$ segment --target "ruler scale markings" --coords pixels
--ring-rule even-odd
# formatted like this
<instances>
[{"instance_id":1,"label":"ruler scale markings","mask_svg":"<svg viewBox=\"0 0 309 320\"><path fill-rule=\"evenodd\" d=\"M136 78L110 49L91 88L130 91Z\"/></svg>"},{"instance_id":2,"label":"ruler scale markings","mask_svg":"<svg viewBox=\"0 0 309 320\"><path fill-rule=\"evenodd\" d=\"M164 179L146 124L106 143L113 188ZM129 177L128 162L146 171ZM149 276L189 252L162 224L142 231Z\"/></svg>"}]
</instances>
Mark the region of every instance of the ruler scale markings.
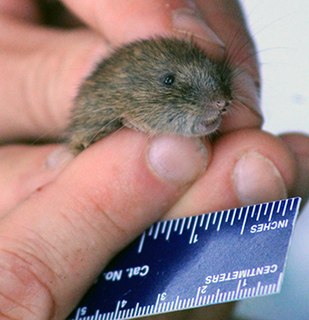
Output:
<instances>
[{"instance_id":1,"label":"ruler scale markings","mask_svg":"<svg viewBox=\"0 0 309 320\"><path fill-rule=\"evenodd\" d=\"M185 298L183 302L182 309L186 309L188 306L189 298Z\"/></svg>"},{"instance_id":2,"label":"ruler scale markings","mask_svg":"<svg viewBox=\"0 0 309 320\"><path fill-rule=\"evenodd\" d=\"M195 298L195 306L198 302L198 301L200 293L201 287L198 287L197 292Z\"/></svg>"},{"instance_id":3,"label":"ruler scale markings","mask_svg":"<svg viewBox=\"0 0 309 320\"><path fill-rule=\"evenodd\" d=\"M240 280L239 279L238 283L235 296L236 299L239 299L239 294L240 288L242 281Z\"/></svg>"},{"instance_id":4,"label":"ruler scale markings","mask_svg":"<svg viewBox=\"0 0 309 320\"><path fill-rule=\"evenodd\" d=\"M239 208L241 209L237 209L239 210L238 213L238 220L241 220L242 218L243 208Z\"/></svg>"},{"instance_id":5,"label":"ruler scale markings","mask_svg":"<svg viewBox=\"0 0 309 320\"><path fill-rule=\"evenodd\" d=\"M173 225L173 221L175 220L171 220L170 222L169 220L169 225L168 230L166 236L166 238L164 239L169 240L170 235L172 230Z\"/></svg>"},{"instance_id":6,"label":"ruler scale markings","mask_svg":"<svg viewBox=\"0 0 309 320\"><path fill-rule=\"evenodd\" d=\"M243 298L246 298L248 295L248 288L244 288L244 293Z\"/></svg>"},{"instance_id":7,"label":"ruler scale markings","mask_svg":"<svg viewBox=\"0 0 309 320\"><path fill-rule=\"evenodd\" d=\"M160 226L161 226L161 222L158 222L156 227L153 239L156 240L159 234Z\"/></svg>"},{"instance_id":8,"label":"ruler scale markings","mask_svg":"<svg viewBox=\"0 0 309 320\"><path fill-rule=\"evenodd\" d=\"M206 226L205 224L205 230L207 230L209 226L211 215L212 214L207 214L208 218L207 216Z\"/></svg>"},{"instance_id":9,"label":"ruler scale markings","mask_svg":"<svg viewBox=\"0 0 309 320\"><path fill-rule=\"evenodd\" d=\"M200 217L200 222L199 226L202 227L203 225L204 220L205 216L205 214L202 214Z\"/></svg>"},{"instance_id":10,"label":"ruler scale markings","mask_svg":"<svg viewBox=\"0 0 309 320\"><path fill-rule=\"evenodd\" d=\"M278 212L279 203L277 201L275 204L274 202L273 209L273 214L277 214Z\"/></svg>"},{"instance_id":11,"label":"ruler scale markings","mask_svg":"<svg viewBox=\"0 0 309 320\"><path fill-rule=\"evenodd\" d=\"M218 301L220 290L221 289L217 289L217 291L215 297L215 303L219 302Z\"/></svg>"},{"instance_id":12,"label":"ruler scale markings","mask_svg":"<svg viewBox=\"0 0 309 320\"><path fill-rule=\"evenodd\" d=\"M146 311L146 307L147 308L145 305L142 309L142 315L145 315Z\"/></svg>"},{"instance_id":13,"label":"ruler scale markings","mask_svg":"<svg viewBox=\"0 0 309 320\"><path fill-rule=\"evenodd\" d=\"M107 267L104 276L98 278L98 282L103 282L111 288L116 284L120 285L120 290L110 291L91 307L82 301L74 316L69 320L126 320L139 316L152 315L207 305L272 294L280 292L285 264L286 254L300 201L299 197L222 211L195 216L172 220L160 221L152 225L128 249L133 259L123 260L123 268L116 262ZM169 260L182 254L181 262L192 257L207 257L208 264L198 262L196 271L193 264L180 263L176 270L179 281L173 285L176 289L172 295L167 284L160 288L159 283L155 282L154 292L143 293L150 287L148 275L153 274L155 280L158 276L166 278ZM231 260L223 265L216 267L216 262L211 254L210 249L214 252L220 243L222 251L231 247L237 254L230 255ZM286 216L290 223L279 224L280 232L275 232L267 226L274 221L283 221L281 217ZM185 268L187 264L195 275L192 279L182 279L181 268ZM263 262L263 258L256 266L251 263L261 260L252 258L243 258L248 255L254 257L271 257L271 261ZM231 241L227 243L220 241L221 230L225 236L227 231ZM216 281L217 277L225 277L237 280L232 282ZM272 279L269 284L269 276L266 267L277 266L271 273ZM121 287L122 281L127 281L130 286L121 293ZM160 258L161 253L165 263L153 264L152 260ZM122 305L127 299L130 303L130 307L122 310ZM270 243L279 243L283 243L280 250ZM206 279L203 286L198 279L201 275ZM170 246L169 253L164 253L164 247ZM254 236L258 240L256 245L251 240ZM250 277L250 285L247 286L247 277ZM137 285L141 280L144 286ZM192 271L187 270L186 277ZM196 288L192 297L192 288ZM257 245L261 242L268 245ZM254 276L255 271L260 278ZM209 264L213 269L207 269ZM164 301L167 296L169 301Z\"/></svg>"},{"instance_id":14,"label":"ruler scale markings","mask_svg":"<svg viewBox=\"0 0 309 320\"><path fill-rule=\"evenodd\" d=\"M119 311L120 305L120 301L118 301L116 306L115 313L115 318L117 318Z\"/></svg>"},{"instance_id":15,"label":"ruler scale markings","mask_svg":"<svg viewBox=\"0 0 309 320\"><path fill-rule=\"evenodd\" d=\"M194 307L195 303L195 299L192 297L191 299L190 308Z\"/></svg>"},{"instance_id":16,"label":"ruler scale markings","mask_svg":"<svg viewBox=\"0 0 309 320\"><path fill-rule=\"evenodd\" d=\"M163 303L161 302L159 306L159 311L160 313L164 310L161 309L164 307L164 301Z\"/></svg>"},{"instance_id":17,"label":"ruler scale markings","mask_svg":"<svg viewBox=\"0 0 309 320\"><path fill-rule=\"evenodd\" d=\"M219 303L222 302L223 294L223 292L220 292L218 300Z\"/></svg>"},{"instance_id":18,"label":"ruler scale markings","mask_svg":"<svg viewBox=\"0 0 309 320\"><path fill-rule=\"evenodd\" d=\"M259 296L260 295L260 291L262 286L260 281L259 280L257 287L256 292L257 290L257 296Z\"/></svg>"},{"instance_id":19,"label":"ruler scale markings","mask_svg":"<svg viewBox=\"0 0 309 320\"><path fill-rule=\"evenodd\" d=\"M253 208L251 214L251 219L254 218L255 213L256 205L253 205Z\"/></svg>"},{"instance_id":20,"label":"ruler scale markings","mask_svg":"<svg viewBox=\"0 0 309 320\"><path fill-rule=\"evenodd\" d=\"M284 205L284 207L282 215L284 218L287 208L287 202L285 202Z\"/></svg>"},{"instance_id":21,"label":"ruler scale markings","mask_svg":"<svg viewBox=\"0 0 309 320\"><path fill-rule=\"evenodd\" d=\"M227 294L226 301L230 301L231 299L231 291L228 291Z\"/></svg>"},{"instance_id":22,"label":"ruler scale markings","mask_svg":"<svg viewBox=\"0 0 309 320\"><path fill-rule=\"evenodd\" d=\"M277 212L275 213L280 213L282 211L281 207L282 209L283 202L280 202L277 207Z\"/></svg>"},{"instance_id":23,"label":"ruler scale markings","mask_svg":"<svg viewBox=\"0 0 309 320\"><path fill-rule=\"evenodd\" d=\"M245 290L241 289L239 291L238 299L241 300L242 299L243 291Z\"/></svg>"},{"instance_id":24,"label":"ruler scale markings","mask_svg":"<svg viewBox=\"0 0 309 320\"><path fill-rule=\"evenodd\" d=\"M154 309L155 313L157 311L158 305L161 298L161 294L158 294Z\"/></svg>"},{"instance_id":25,"label":"ruler scale markings","mask_svg":"<svg viewBox=\"0 0 309 320\"><path fill-rule=\"evenodd\" d=\"M99 310L97 310L95 315L95 319L93 320L99 320L100 313Z\"/></svg>"},{"instance_id":26,"label":"ruler scale markings","mask_svg":"<svg viewBox=\"0 0 309 320\"><path fill-rule=\"evenodd\" d=\"M233 209L233 213L230 225L233 226L234 224L235 217L236 213L236 209Z\"/></svg>"},{"instance_id":27,"label":"ruler scale markings","mask_svg":"<svg viewBox=\"0 0 309 320\"><path fill-rule=\"evenodd\" d=\"M288 211L291 212L289 211L293 210L293 201L294 200L290 199L288 201L288 209L289 207Z\"/></svg>"},{"instance_id":28,"label":"ruler scale markings","mask_svg":"<svg viewBox=\"0 0 309 320\"><path fill-rule=\"evenodd\" d=\"M168 222L166 219L163 223L163 224L161 232L163 235L165 232L166 226Z\"/></svg>"},{"instance_id":29,"label":"ruler scale markings","mask_svg":"<svg viewBox=\"0 0 309 320\"><path fill-rule=\"evenodd\" d=\"M269 214L268 211L269 202L268 204L267 202L264 213L265 216Z\"/></svg>"},{"instance_id":30,"label":"ruler scale markings","mask_svg":"<svg viewBox=\"0 0 309 320\"><path fill-rule=\"evenodd\" d=\"M230 210L224 211L226 214L225 222L227 223L229 218L230 212Z\"/></svg>"},{"instance_id":31,"label":"ruler scale markings","mask_svg":"<svg viewBox=\"0 0 309 320\"><path fill-rule=\"evenodd\" d=\"M290 211L291 211L295 210L295 206L296 208L295 203L295 199L290 199L291 201Z\"/></svg>"},{"instance_id":32,"label":"ruler scale markings","mask_svg":"<svg viewBox=\"0 0 309 320\"><path fill-rule=\"evenodd\" d=\"M262 208L262 206L261 205L257 205L258 209L258 211L256 219L257 223L260 219L260 216Z\"/></svg>"},{"instance_id":33,"label":"ruler scale markings","mask_svg":"<svg viewBox=\"0 0 309 320\"><path fill-rule=\"evenodd\" d=\"M182 219L181 229L180 227L179 235L182 235L183 233L184 227L186 222L186 218L182 218L181 221Z\"/></svg>"},{"instance_id":34,"label":"ruler scale markings","mask_svg":"<svg viewBox=\"0 0 309 320\"><path fill-rule=\"evenodd\" d=\"M179 220L179 218L175 220L175 223L174 232L176 232L178 228L180 218Z\"/></svg>"},{"instance_id":35,"label":"ruler scale markings","mask_svg":"<svg viewBox=\"0 0 309 320\"><path fill-rule=\"evenodd\" d=\"M221 302L227 301L227 294L226 290L223 294L223 296Z\"/></svg>"},{"instance_id":36,"label":"ruler scale markings","mask_svg":"<svg viewBox=\"0 0 309 320\"><path fill-rule=\"evenodd\" d=\"M244 210L246 211L245 214L243 221L242 228L240 234L243 235L245 228L247 220L248 212L248 210Z\"/></svg>"},{"instance_id":37,"label":"ruler scale markings","mask_svg":"<svg viewBox=\"0 0 309 320\"><path fill-rule=\"evenodd\" d=\"M160 312L164 312L165 310L165 305L166 305L164 301L163 303L161 303L160 307L161 305Z\"/></svg>"},{"instance_id":38,"label":"ruler scale markings","mask_svg":"<svg viewBox=\"0 0 309 320\"><path fill-rule=\"evenodd\" d=\"M272 204L270 207L270 211L268 221L269 223L272 219L274 207Z\"/></svg>"},{"instance_id":39,"label":"ruler scale markings","mask_svg":"<svg viewBox=\"0 0 309 320\"><path fill-rule=\"evenodd\" d=\"M75 316L74 320L78 320L80 317L80 312L81 308L78 308Z\"/></svg>"},{"instance_id":40,"label":"ruler scale markings","mask_svg":"<svg viewBox=\"0 0 309 320\"><path fill-rule=\"evenodd\" d=\"M194 221L191 234L189 242L189 244L192 244L194 240L195 233L198 220L198 217L194 217Z\"/></svg>"},{"instance_id":41,"label":"ruler scale markings","mask_svg":"<svg viewBox=\"0 0 309 320\"><path fill-rule=\"evenodd\" d=\"M170 309L170 301L169 301L165 303L165 312L168 312Z\"/></svg>"},{"instance_id":42,"label":"ruler scale markings","mask_svg":"<svg viewBox=\"0 0 309 320\"><path fill-rule=\"evenodd\" d=\"M148 235L149 236L151 236L153 232L153 225L152 225L149 230Z\"/></svg>"},{"instance_id":43,"label":"ruler scale markings","mask_svg":"<svg viewBox=\"0 0 309 320\"><path fill-rule=\"evenodd\" d=\"M232 291L232 295L231 300L236 300L237 299L236 295L236 291Z\"/></svg>"},{"instance_id":44,"label":"ruler scale markings","mask_svg":"<svg viewBox=\"0 0 309 320\"><path fill-rule=\"evenodd\" d=\"M138 309L138 313L137 316L143 315L142 314L142 308L141 305Z\"/></svg>"},{"instance_id":45,"label":"ruler scale markings","mask_svg":"<svg viewBox=\"0 0 309 320\"><path fill-rule=\"evenodd\" d=\"M255 296L256 287L255 286L252 290L252 296Z\"/></svg>"},{"instance_id":46,"label":"ruler scale markings","mask_svg":"<svg viewBox=\"0 0 309 320\"><path fill-rule=\"evenodd\" d=\"M141 238L140 243L138 249L138 253L141 253L144 243L146 235L146 233L144 232Z\"/></svg>"},{"instance_id":47,"label":"ruler scale markings","mask_svg":"<svg viewBox=\"0 0 309 320\"><path fill-rule=\"evenodd\" d=\"M268 285L266 284L263 289L262 293L263 295L267 293L266 292L268 291Z\"/></svg>"},{"instance_id":48,"label":"ruler scale markings","mask_svg":"<svg viewBox=\"0 0 309 320\"><path fill-rule=\"evenodd\" d=\"M133 317L134 315L136 317L138 313L139 302L138 301L135 307L134 313Z\"/></svg>"},{"instance_id":49,"label":"ruler scale markings","mask_svg":"<svg viewBox=\"0 0 309 320\"><path fill-rule=\"evenodd\" d=\"M178 306L178 310L181 310L182 308L182 301L183 300L179 299Z\"/></svg>"},{"instance_id":50,"label":"ruler scale markings","mask_svg":"<svg viewBox=\"0 0 309 320\"><path fill-rule=\"evenodd\" d=\"M154 312L154 305L151 305L150 310L150 314L153 314Z\"/></svg>"},{"instance_id":51,"label":"ruler scale markings","mask_svg":"<svg viewBox=\"0 0 309 320\"><path fill-rule=\"evenodd\" d=\"M213 219L212 224L214 225L216 222L218 212L215 212L213 215Z\"/></svg>"},{"instance_id":52,"label":"ruler scale markings","mask_svg":"<svg viewBox=\"0 0 309 320\"><path fill-rule=\"evenodd\" d=\"M217 231L220 231L222 221L223 217L224 211L221 211L220 213L219 220L217 228Z\"/></svg>"},{"instance_id":53,"label":"ruler scale markings","mask_svg":"<svg viewBox=\"0 0 309 320\"><path fill-rule=\"evenodd\" d=\"M175 309L178 310L179 304L179 296L177 296L175 302Z\"/></svg>"},{"instance_id":54,"label":"ruler scale markings","mask_svg":"<svg viewBox=\"0 0 309 320\"><path fill-rule=\"evenodd\" d=\"M192 218L192 217L191 215L188 219L187 225L187 229L189 229L191 224Z\"/></svg>"}]
</instances>

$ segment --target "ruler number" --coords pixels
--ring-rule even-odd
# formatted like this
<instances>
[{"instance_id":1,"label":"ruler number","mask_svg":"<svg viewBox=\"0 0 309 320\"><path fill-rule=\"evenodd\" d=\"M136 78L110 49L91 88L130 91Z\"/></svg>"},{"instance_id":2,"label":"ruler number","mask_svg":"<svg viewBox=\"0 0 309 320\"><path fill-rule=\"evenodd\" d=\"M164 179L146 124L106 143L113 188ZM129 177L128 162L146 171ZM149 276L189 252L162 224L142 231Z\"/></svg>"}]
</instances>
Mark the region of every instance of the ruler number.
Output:
<instances>
[{"instance_id":1,"label":"ruler number","mask_svg":"<svg viewBox=\"0 0 309 320\"><path fill-rule=\"evenodd\" d=\"M200 292L201 294L205 294L207 290L208 286L206 285L204 285L200 287Z\"/></svg>"}]
</instances>

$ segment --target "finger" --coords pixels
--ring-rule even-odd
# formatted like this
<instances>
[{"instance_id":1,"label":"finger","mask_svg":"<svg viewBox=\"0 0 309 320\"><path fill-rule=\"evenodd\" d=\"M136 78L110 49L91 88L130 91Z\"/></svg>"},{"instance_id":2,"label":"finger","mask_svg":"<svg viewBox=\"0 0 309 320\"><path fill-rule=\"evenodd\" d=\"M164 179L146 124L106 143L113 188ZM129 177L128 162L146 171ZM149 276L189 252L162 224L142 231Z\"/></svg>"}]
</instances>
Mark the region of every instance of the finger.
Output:
<instances>
[{"instance_id":1,"label":"finger","mask_svg":"<svg viewBox=\"0 0 309 320\"><path fill-rule=\"evenodd\" d=\"M1 1L0 2L0 15L4 15L9 16L27 21L37 21L39 18L39 13L35 4L33 0L3 0Z\"/></svg>"},{"instance_id":2,"label":"finger","mask_svg":"<svg viewBox=\"0 0 309 320\"><path fill-rule=\"evenodd\" d=\"M261 126L260 93L260 78L256 48L246 25L246 21L238 1L223 0L213 1L196 0L195 2L201 12L203 17L210 27L218 36L224 42L226 47L228 64L232 70L234 75L233 88L233 105L231 117L224 117L223 129L228 131L248 127L246 128Z\"/></svg>"},{"instance_id":3,"label":"finger","mask_svg":"<svg viewBox=\"0 0 309 320\"><path fill-rule=\"evenodd\" d=\"M206 150L199 141L177 137L160 137L149 140L144 135L130 130L123 130L94 145L73 160L62 172L57 179L35 193L2 219L0 226L0 267L1 271L0 286L0 309L3 315L11 319L64 319L92 283L103 267L111 257L151 223L158 219L205 169L207 158Z\"/></svg>"},{"instance_id":4,"label":"finger","mask_svg":"<svg viewBox=\"0 0 309 320\"><path fill-rule=\"evenodd\" d=\"M189 1L181 0L163 1L165 0L150 0L146 2L142 0L133 0L124 2L120 0L112 1L105 0L101 1L92 0L85 2L86 1L63 0L63 2L85 21L90 25L105 35L112 45L117 46L138 39L143 39L158 35L174 35L173 16L182 11L188 11L192 13L191 6ZM202 33L204 38L205 33L209 32L208 36L205 40L213 40L215 45L222 46L223 44L212 31L205 26L202 21L192 19L191 29L195 29L196 33ZM188 33L193 33L189 28Z\"/></svg>"},{"instance_id":5,"label":"finger","mask_svg":"<svg viewBox=\"0 0 309 320\"><path fill-rule=\"evenodd\" d=\"M102 38L89 31L61 31L44 29L30 24L24 24L16 20L2 18L0 22L0 29L7 31L0 33L0 44L3 48L0 52L1 75L0 96L0 143L15 140L27 140L40 138L49 139L59 137L68 123L70 114L73 104L73 99L83 78L87 75L99 59L106 55L109 49Z\"/></svg>"},{"instance_id":6,"label":"finger","mask_svg":"<svg viewBox=\"0 0 309 320\"><path fill-rule=\"evenodd\" d=\"M206 172L190 189L170 211L168 216L177 216L183 213L190 215L236 207L257 203L285 198L292 192L297 174L297 164L293 154L281 140L267 133L252 129L246 129L231 133L221 138L215 143L213 151L213 158Z\"/></svg>"},{"instance_id":7,"label":"finger","mask_svg":"<svg viewBox=\"0 0 309 320\"><path fill-rule=\"evenodd\" d=\"M303 134L295 133L293 134L285 134L281 136L282 139L288 146L292 151L295 157L297 164L297 178L295 179L295 183L292 191L292 195L302 197L302 206L308 201L309 195L309 137Z\"/></svg>"},{"instance_id":8,"label":"finger","mask_svg":"<svg viewBox=\"0 0 309 320\"><path fill-rule=\"evenodd\" d=\"M10 146L5 146L0 149L0 188L1 192L0 211L0 218L27 198L32 193L54 180L66 164L73 156L66 152L64 148L54 145L37 146L15 145L8 145ZM57 160L57 166L53 165Z\"/></svg>"}]
</instances>

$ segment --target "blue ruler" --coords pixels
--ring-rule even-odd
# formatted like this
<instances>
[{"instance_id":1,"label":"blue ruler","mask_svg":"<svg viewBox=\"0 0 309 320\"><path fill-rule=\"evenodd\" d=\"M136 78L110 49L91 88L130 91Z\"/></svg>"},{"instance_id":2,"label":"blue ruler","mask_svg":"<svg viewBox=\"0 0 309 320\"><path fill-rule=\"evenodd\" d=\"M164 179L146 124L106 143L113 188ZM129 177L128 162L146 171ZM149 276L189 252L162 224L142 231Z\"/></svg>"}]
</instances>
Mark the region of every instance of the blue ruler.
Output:
<instances>
[{"instance_id":1,"label":"blue ruler","mask_svg":"<svg viewBox=\"0 0 309 320\"><path fill-rule=\"evenodd\" d=\"M69 319L80 320L105 320L128 319L209 305L278 293L281 287L288 249L292 232L300 204L300 197L283 200L173 220L156 222L128 247L111 261Z\"/></svg>"}]
</instances>

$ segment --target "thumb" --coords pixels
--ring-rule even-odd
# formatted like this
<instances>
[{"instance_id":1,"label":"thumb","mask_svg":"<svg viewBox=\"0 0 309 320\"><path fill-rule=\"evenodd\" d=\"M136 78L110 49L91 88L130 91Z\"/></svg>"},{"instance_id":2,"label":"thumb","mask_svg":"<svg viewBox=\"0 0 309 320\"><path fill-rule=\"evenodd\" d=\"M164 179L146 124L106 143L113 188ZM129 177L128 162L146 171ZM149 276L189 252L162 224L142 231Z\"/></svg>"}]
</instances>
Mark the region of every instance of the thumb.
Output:
<instances>
[{"instance_id":1,"label":"thumb","mask_svg":"<svg viewBox=\"0 0 309 320\"><path fill-rule=\"evenodd\" d=\"M12 319L64 319L73 308L111 257L150 224L156 220L173 205L189 186L204 170L207 162L207 153L205 147L198 140L167 136L148 139L142 134L125 129L103 140L92 146L73 160L55 180L36 192L0 221L0 304L1 316Z\"/></svg>"}]
</instances>

